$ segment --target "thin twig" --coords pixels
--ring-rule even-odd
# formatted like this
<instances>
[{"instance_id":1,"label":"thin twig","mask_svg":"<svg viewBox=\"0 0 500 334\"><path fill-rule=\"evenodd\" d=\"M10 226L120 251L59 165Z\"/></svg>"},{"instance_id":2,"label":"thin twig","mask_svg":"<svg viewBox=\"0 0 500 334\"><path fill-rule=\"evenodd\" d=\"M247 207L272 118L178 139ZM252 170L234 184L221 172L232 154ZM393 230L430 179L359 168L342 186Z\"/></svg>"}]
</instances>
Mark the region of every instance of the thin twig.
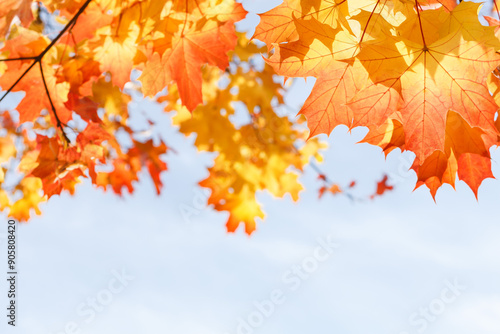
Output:
<instances>
[{"instance_id":1,"label":"thin twig","mask_svg":"<svg viewBox=\"0 0 500 334\"><path fill-rule=\"evenodd\" d=\"M14 58L4 59L0 59L0 62L18 61L27 60L34 60L37 58L34 56L30 56L32 57L22 57Z\"/></svg>"},{"instance_id":2,"label":"thin twig","mask_svg":"<svg viewBox=\"0 0 500 334\"><path fill-rule=\"evenodd\" d=\"M43 71L43 67L41 62L39 62L39 64L41 75L45 90L51 106L51 108L56 119L57 125L57 126L61 131L64 138L69 145L71 142L64 131L63 124L59 118L52 100L50 95Z\"/></svg>"}]
</instances>

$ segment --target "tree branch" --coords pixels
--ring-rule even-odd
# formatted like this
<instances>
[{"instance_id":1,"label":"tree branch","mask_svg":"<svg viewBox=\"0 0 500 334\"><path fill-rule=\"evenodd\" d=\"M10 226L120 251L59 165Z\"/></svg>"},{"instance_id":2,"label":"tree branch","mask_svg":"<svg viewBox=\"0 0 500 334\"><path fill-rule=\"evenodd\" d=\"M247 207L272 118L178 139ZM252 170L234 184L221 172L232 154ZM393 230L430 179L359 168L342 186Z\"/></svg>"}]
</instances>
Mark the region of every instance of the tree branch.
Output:
<instances>
[{"instance_id":1,"label":"tree branch","mask_svg":"<svg viewBox=\"0 0 500 334\"><path fill-rule=\"evenodd\" d=\"M24 57L14 58L4 59L0 59L0 62L18 61L27 60L34 60L37 58L33 56L31 57Z\"/></svg>"},{"instance_id":2,"label":"tree branch","mask_svg":"<svg viewBox=\"0 0 500 334\"><path fill-rule=\"evenodd\" d=\"M40 68L42 79L45 89L47 95L51 106L52 111L56 119L57 123L57 127L61 129L64 139L69 143L71 142L65 133L63 128L64 124L60 121L50 95L49 92L44 75L42 64L42 59L47 52L53 47L68 30L74 26L76 22L79 17L84 11L88 6L92 0L86 0L82 6L74 16L51 42L38 56L28 57L21 57L17 58L5 59L0 60L0 62L16 61L29 60L35 60L9 88L4 95L0 99L1 103L4 99L15 87L38 62Z\"/></svg>"}]
</instances>

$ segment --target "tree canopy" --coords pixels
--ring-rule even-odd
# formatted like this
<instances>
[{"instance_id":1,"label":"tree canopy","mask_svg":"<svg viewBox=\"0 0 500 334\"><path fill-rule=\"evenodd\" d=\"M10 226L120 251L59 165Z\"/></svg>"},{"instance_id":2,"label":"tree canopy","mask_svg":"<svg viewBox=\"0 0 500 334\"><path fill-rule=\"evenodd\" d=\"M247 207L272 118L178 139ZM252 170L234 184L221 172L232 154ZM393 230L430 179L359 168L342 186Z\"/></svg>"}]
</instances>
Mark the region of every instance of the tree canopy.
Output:
<instances>
[{"instance_id":1,"label":"tree canopy","mask_svg":"<svg viewBox=\"0 0 500 334\"><path fill-rule=\"evenodd\" d=\"M476 195L481 182L492 175L490 149L499 144L498 104L500 97L500 77L497 67L500 63L500 21L493 17L486 17L489 27L479 21L479 3L444 0L289 0L262 15L252 40L235 29L235 23L245 18L247 12L242 4L232 0L42 0L11 0L0 3L0 107L1 140L0 147L0 209L19 220L28 220L32 210L40 214L39 204L64 191L73 194L82 179L87 178L96 186L119 194L134 191L134 184L147 170L159 194L163 187L161 174L168 169L164 159L170 148L160 136L143 137L144 130L132 126L129 104L135 92L163 105L165 112L174 112L173 123L185 136L195 133L197 150L218 153L200 186L212 190L208 202L215 210L230 212L226 227L233 232L242 222L248 234L255 230L256 218L265 216L255 194L265 189L278 198L289 194L297 202L301 188L299 176L310 163L324 184L319 190L320 198L325 192L349 194L356 181L341 187L315 166L326 146L317 135L330 133L336 126L367 127L369 131L363 142L381 147L385 155L397 148L413 152L415 156L412 168L417 174L417 186L427 185L433 197L443 184L455 185L456 175L468 184ZM297 77L316 77L315 87L295 119L279 114L288 81ZM7 97L16 92L25 92L18 106L7 108ZM372 197L393 189L384 176ZM242 111L246 118L243 125L234 122L236 111ZM143 113L144 123L154 127L155 120ZM496 1L493 15L500 19ZM285 84L277 79L277 74L286 78Z\"/></svg>"}]
</instances>

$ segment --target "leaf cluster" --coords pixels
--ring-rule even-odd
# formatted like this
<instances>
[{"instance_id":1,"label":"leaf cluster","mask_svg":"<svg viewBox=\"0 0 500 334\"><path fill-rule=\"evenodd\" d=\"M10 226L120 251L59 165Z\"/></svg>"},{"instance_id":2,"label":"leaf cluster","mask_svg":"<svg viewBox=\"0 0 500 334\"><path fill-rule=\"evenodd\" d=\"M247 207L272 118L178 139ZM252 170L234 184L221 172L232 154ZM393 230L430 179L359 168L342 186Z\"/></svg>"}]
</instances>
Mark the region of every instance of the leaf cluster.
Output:
<instances>
[{"instance_id":1,"label":"leaf cluster","mask_svg":"<svg viewBox=\"0 0 500 334\"><path fill-rule=\"evenodd\" d=\"M299 113L306 116L312 136L322 133L329 134L338 124L349 127L365 126L370 129L365 142L380 146L386 154L397 148L413 152L416 156L412 168L418 175L417 187L424 184L429 187L433 196L442 184L447 183L454 186L456 175L467 183L477 196L478 187L485 178L492 177L489 148L498 145L499 126L498 117L498 76L495 71L500 62L500 42L494 27L482 26L478 17L480 4L464 1L457 5L455 1L443 0L286 0L283 4L262 15L254 37L265 42L273 53L267 61L279 74L288 77L317 77L316 85ZM496 20L490 19L490 23L497 24Z\"/></svg>"}]
</instances>

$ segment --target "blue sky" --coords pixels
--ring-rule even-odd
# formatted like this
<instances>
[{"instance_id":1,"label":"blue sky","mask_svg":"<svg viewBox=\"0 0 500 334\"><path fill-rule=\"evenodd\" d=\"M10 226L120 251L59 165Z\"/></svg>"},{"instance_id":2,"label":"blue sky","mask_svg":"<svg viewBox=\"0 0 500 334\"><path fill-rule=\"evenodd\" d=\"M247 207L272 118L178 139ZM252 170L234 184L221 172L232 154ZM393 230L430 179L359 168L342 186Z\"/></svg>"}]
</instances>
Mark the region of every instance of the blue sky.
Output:
<instances>
[{"instance_id":1,"label":"blue sky","mask_svg":"<svg viewBox=\"0 0 500 334\"><path fill-rule=\"evenodd\" d=\"M206 196L195 184L207 175L206 167L210 165L210 156L198 154L192 146L193 136L187 139L177 133L166 114L158 125L164 137L179 153L167 155L169 171L162 176L165 186L162 196L156 196L152 182L145 176L133 194L120 198L84 183L73 197L63 195L42 206L43 214L19 228L19 325L14 331L1 323L5 333L56 334L63 333L155 333L216 334L334 333L405 334L411 333L498 334L500 330L500 278L498 205L500 186L497 180L487 179L479 189L479 202L463 182L458 182L456 191L446 185L438 192L435 203L425 187L413 191L416 178L413 172L406 172L411 155L394 152L386 160L379 148L357 143L367 131L359 128L348 134L345 128L337 128L327 140L330 145L321 168L342 185L357 179L359 194L374 192L374 182L388 173L396 190L369 202L353 203L343 196L317 198L318 183L314 171L308 169L301 180L307 189L296 204L288 197L280 201L265 193L258 195L268 217L250 238L239 229L234 235L225 233L226 214L215 212L201 203ZM298 80L288 101L293 106L301 104L312 87L313 79L306 84ZM270 8L279 1L243 1L248 11L255 12ZM160 107L144 101L131 107L160 115ZM493 154L494 175L499 176L499 155L496 149ZM195 213L187 218L181 214L184 207L192 207ZM5 249L5 231L0 231L0 248ZM5 302L6 281L2 280L0 290ZM245 25L250 26L257 21L254 14Z\"/></svg>"}]
</instances>

